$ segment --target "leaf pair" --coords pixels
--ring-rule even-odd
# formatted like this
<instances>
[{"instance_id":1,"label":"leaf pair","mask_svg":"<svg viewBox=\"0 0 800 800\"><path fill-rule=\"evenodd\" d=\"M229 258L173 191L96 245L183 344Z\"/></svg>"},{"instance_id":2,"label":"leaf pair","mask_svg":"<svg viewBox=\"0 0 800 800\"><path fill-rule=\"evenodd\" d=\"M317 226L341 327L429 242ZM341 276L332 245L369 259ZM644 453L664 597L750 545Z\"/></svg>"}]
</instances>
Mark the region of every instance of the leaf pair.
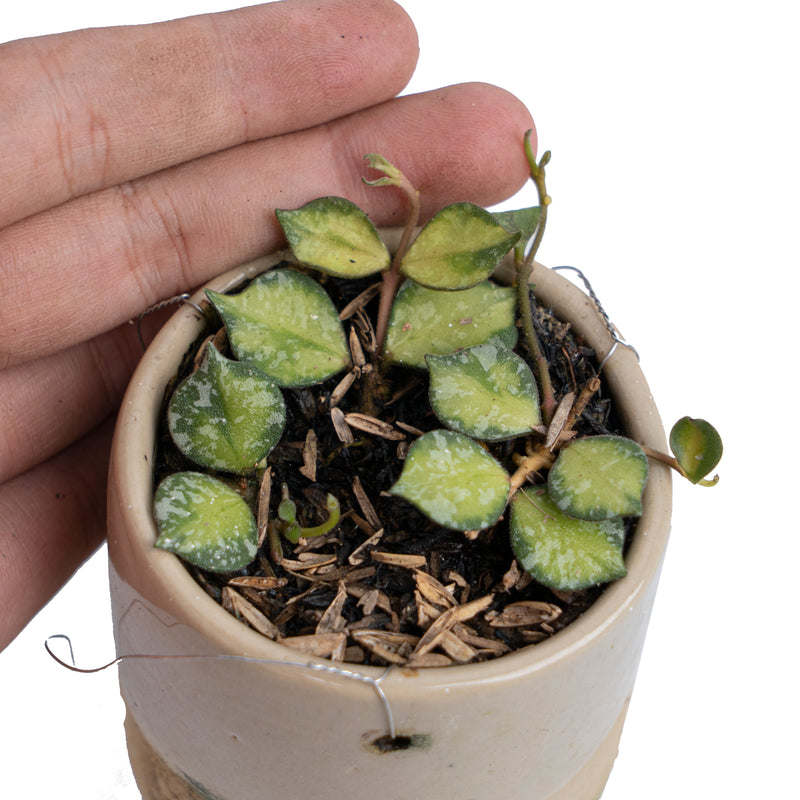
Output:
<instances>
[{"instance_id":1,"label":"leaf pair","mask_svg":"<svg viewBox=\"0 0 800 800\"><path fill-rule=\"evenodd\" d=\"M542 583L561 589L579 589L625 576L622 554L624 539L623 516L639 516L642 510L641 498L648 471L648 461L642 449L629 439L613 436L596 436L579 440L564 449L548 474L547 485L524 490L512 498L511 541L516 557L525 570ZM722 443L718 432L706 421L683 417L673 428L670 435L670 444L682 473L694 483L713 486L717 479L703 480L722 457Z\"/></svg>"},{"instance_id":2,"label":"leaf pair","mask_svg":"<svg viewBox=\"0 0 800 800\"><path fill-rule=\"evenodd\" d=\"M292 269L277 269L264 274L238 295L229 296L209 291L207 295L225 323L232 350L239 360L252 363L283 387L308 386L319 382L351 365L344 331L336 310L324 289L313 279ZM425 369L428 354L446 354L478 344L488 343L513 348L517 339L514 290L485 281L465 290L447 291L429 289L407 280L396 295L389 322L385 354L389 361Z\"/></svg>"},{"instance_id":3,"label":"leaf pair","mask_svg":"<svg viewBox=\"0 0 800 800\"><path fill-rule=\"evenodd\" d=\"M502 226L491 213L471 203L456 203L441 210L428 222L402 257L400 263L400 272L422 286L433 289L458 290L473 287L490 276L500 260L520 238L519 230L511 233ZM380 236L364 212L349 200L337 196L315 199L297 210L277 210L276 214L297 259L303 263L339 277L356 278L388 270L392 262L392 257Z\"/></svg>"},{"instance_id":4,"label":"leaf pair","mask_svg":"<svg viewBox=\"0 0 800 800\"><path fill-rule=\"evenodd\" d=\"M240 474L250 473L279 441L285 424L285 404L280 390L268 376L250 364L227 359L210 343L200 366L175 389L168 406L167 419L173 440L180 450L195 463L216 471ZM191 471L174 473L161 482L156 492L154 511L160 534L155 546L179 555L189 562L213 571L231 571L246 566L256 555L256 523L251 510L239 494L226 483L208 475Z\"/></svg>"},{"instance_id":5,"label":"leaf pair","mask_svg":"<svg viewBox=\"0 0 800 800\"><path fill-rule=\"evenodd\" d=\"M500 464L474 439L487 440L507 439L526 434L540 422L538 393L533 375L524 360L508 349L491 344L483 344L444 356L428 355L426 359L430 370L430 398L434 413L453 430L436 430L423 435L410 447L400 478L389 491L408 500L439 525L459 530L485 529L498 520L506 506L510 485L509 476Z\"/></svg>"},{"instance_id":6,"label":"leaf pair","mask_svg":"<svg viewBox=\"0 0 800 800\"><path fill-rule=\"evenodd\" d=\"M173 442L192 461L211 470L242 475L252 472L281 438L285 424L285 403L279 387L315 383L349 364L349 353L337 312L324 290L314 280L290 270L277 270L261 276L242 293L231 297L213 292L206 292L225 322L232 349L239 360L226 359L210 343L199 367L177 387L168 404L167 419ZM163 483L157 493L156 516L160 531L157 545L209 570L230 570L244 566L256 556L252 541L256 524L245 502L223 482L195 473L178 473ZM193 490L196 502L189 502Z\"/></svg>"},{"instance_id":7,"label":"leaf pair","mask_svg":"<svg viewBox=\"0 0 800 800\"><path fill-rule=\"evenodd\" d=\"M617 579L626 574L623 558L624 534L623 517L642 515L642 497L648 474L648 458L636 443L623 437L605 435L578 439L562 449L548 473L547 484L523 490L513 498L511 512L511 544L516 556L523 568L545 585L564 590L576 590Z\"/></svg>"}]
</instances>

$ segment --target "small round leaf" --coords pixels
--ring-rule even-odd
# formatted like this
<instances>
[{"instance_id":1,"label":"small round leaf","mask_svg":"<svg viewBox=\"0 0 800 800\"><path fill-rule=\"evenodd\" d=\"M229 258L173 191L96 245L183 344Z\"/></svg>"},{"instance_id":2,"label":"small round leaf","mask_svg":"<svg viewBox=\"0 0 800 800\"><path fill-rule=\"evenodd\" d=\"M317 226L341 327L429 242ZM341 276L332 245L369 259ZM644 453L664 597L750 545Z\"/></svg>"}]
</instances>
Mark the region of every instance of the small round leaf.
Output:
<instances>
[{"instance_id":1,"label":"small round leaf","mask_svg":"<svg viewBox=\"0 0 800 800\"><path fill-rule=\"evenodd\" d=\"M498 462L478 444L467 437L451 431L437 430L425 434L415 441L409 450L400 478L389 491L413 503L431 520L444 527L459 530L483 530L496 522L506 506L509 489L509 477Z\"/></svg>"},{"instance_id":2,"label":"small round leaf","mask_svg":"<svg viewBox=\"0 0 800 800\"><path fill-rule=\"evenodd\" d=\"M186 456L201 465L214 469L241 474L250 471L279 441L285 422L285 404L280 389L262 372L249 364L230 360L222 356L210 343L200 367L180 384L171 397L167 413L167 420L173 441Z\"/></svg>"},{"instance_id":3,"label":"small round leaf","mask_svg":"<svg viewBox=\"0 0 800 800\"><path fill-rule=\"evenodd\" d=\"M385 349L387 357L394 362L426 369L425 356L449 354L459 349L487 343L511 349L515 346L518 333L515 323L516 296L514 289L500 286L488 281L462 291L439 291L427 288L407 280L397 293L390 318Z\"/></svg>"},{"instance_id":4,"label":"small round leaf","mask_svg":"<svg viewBox=\"0 0 800 800\"><path fill-rule=\"evenodd\" d=\"M280 269L270 271L261 276L240 294L230 296L207 290L207 295L225 323L233 352L240 360L252 362L281 386L290 387L310 385L322 381L349 365L349 352L337 311L324 289L313 279L294 270Z\"/></svg>"},{"instance_id":5,"label":"small round leaf","mask_svg":"<svg viewBox=\"0 0 800 800\"><path fill-rule=\"evenodd\" d=\"M648 460L641 447L631 440L620 436L594 436L576 440L562 450L548 475L548 490L553 502L567 515L585 520L599 520L622 516L639 516L642 512L642 496L648 473Z\"/></svg>"},{"instance_id":6,"label":"small round leaf","mask_svg":"<svg viewBox=\"0 0 800 800\"><path fill-rule=\"evenodd\" d=\"M401 261L401 272L416 282L430 288L450 290L464 289L475 285L489 277L503 256L510 250L520 237L520 232L509 233L489 212L474 204L463 202L444 207L426 224Z\"/></svg>"},{"instance_id":7,"label":"small round leaf","mask_svg":"<svg viewBox=\"0 0 800 800\"><path fill-rule=\"evenodd\" d=\"M487 344L473 347L447 355L426 357L430 373L430 394L433 410L441 420L451 428L474 438L485 440L498 440L526 434L541 422L536 381L526 362L507 348Z\"/></svg>"},{"instance_id":8,"label":"small round leaf","mask_svg":"<svg viewBox=\"0 0 800 800\"><path fill-rule=\"evenodd\" d=\"M722 457L723 447L720 435L712 425L703 419L694 419L687 416L679 420L673 427L670 434L670 446L681 468L688 479L693 483L697 484L715 467Z\"/></svg>"},{"instance_id":9,"label":"small round leaf","mask_svg":"<svg viewBox=\"0 0 800 800\"><path fill-rule=\"evenodd\" d=\"M160 534L155 547L167 550L204 569L219 572L228 572L243 568L254 560L257 550L257 529L255 520L248 506L238 494L222 482L204 474L193 472L181 472L165 478L156 490L154 502L155 515Z\"/></svg>"},{"instance_id":10,"label":"small round leaf","mask_svg":"<svg viewBox=\"0 0 800 800\"><path fill-rule=\"evenodd\" d=\"M552 502L544 486L523 489L512 498L510 532L512 549L521 566L539 582L551 588L569 591L584 589L624 577L626 573L622 552L624 544L624 526L621 519L594 521L582 520L567 516Z\"/></svg>"},{"instance_id":11,"label":"small round leaf","mask_svg":"<svg viewBox=\"0 0 800 800\"><path fill-rule=\"evenodd\" d=\"M354 278L362 277L387 269L391 263L391 256L380 236L363 211L351 201L338 197L327 197L314 200L296 210L276 210L276 214L294 254L299 261L336 276Z\"/></svg>"}]
</instances>

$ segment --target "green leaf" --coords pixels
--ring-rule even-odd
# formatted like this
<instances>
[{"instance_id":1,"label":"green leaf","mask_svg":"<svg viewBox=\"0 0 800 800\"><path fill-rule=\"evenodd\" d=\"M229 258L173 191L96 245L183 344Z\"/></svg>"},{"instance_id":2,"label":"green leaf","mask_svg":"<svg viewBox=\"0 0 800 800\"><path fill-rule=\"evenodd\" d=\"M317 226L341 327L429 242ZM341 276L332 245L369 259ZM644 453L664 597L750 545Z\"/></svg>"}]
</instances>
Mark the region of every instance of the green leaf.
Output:
<instances>
[{"instance_id":1,"label":"green leaf","mask_svg":"<svg viewBox=\"0 0 800 800\"><path fill-rule=\"evenodd\" d=\"M474 286L489 277L501 259L521 237L519 232L509 233L488 211L470 203L456 203L441 210L426 224L401 261L401 273L428 288L451 290L465 289Z\"/></svg>"},{"instance_id":2,"label":"green leaf","mask_svg":"<svg viewBox=\"0 0 800 800\"><path fill-rule=\"evenodd\" d=\"M430 373L430 394L433 410L441 420L451 428L474 438L485 440L498 440L530 433L531 427L541 423L536 381L526 362L507 348L487 344L475 346L449 355L426 357Z\"/></svg>"},{"instance_id":3,"label":"green leaf","mask_svg":"<svg viewBox=\"0 0 800 800\"><path fill-rule=\"evenodd\" d=\"M244 500L234 491L222 482L204 474L193 472L174 473L162 481L155 493L154 504L155 515L160 534L155 546L167 550L204 569L219 572L230 572L247 566L255 558L257 550L257 529L254 517Z\"/></svg>"},{"instance_id":4,"label":"green leaf","mask_svg":"<svg viewBox=\"0 0 800 800\"><path fill-rule=\"evenodd\" d=\"M529 241L536 231L541 215L541 206L536 206L520 209L493 213L494 218L509 231L520 231L521 237L515 246L518 256L522 257Z\"/></svg>"},{"instance_id":5,"label":"green leaf","mask_svg":"<svg viewBox=\"0 0 800 800\"><path fill-rule=\"evenodd\" d=\"M361 277L387 269L391 263L391 255L377 231L363 211L351 201L337 197L327 197L314 200L296 210L276 210L276 214L296 258L303 263L337 276L354 278Z\"/></svg>"},{"instance_id":6,"label":"green leaf","mask_svg":"<svg viewBox=\"0 0 800 800\"><path fill-rule=\"evenodd\" d=\"M250 471L279 442L285 423L285 404L280 389L262 372L249 364L228 360L210 343L200 367L180 384L171 397L167 413L169 429L176 446L188 457L199 464L214 469L241 474Z\"/></svg>"},{"instance_id":7,"label":"green leaf","mask_svg":"<svg viewBox=\"0 0 800 800\"><path fill-rule=\"evenodd\" d=\"M567 515L585 520L599 520L622 516L639 516L642 512L642 496L648 473L648 460L641 447L629 439L618 436L594 436L576 440L562 450L548 475L548 491L555 504Z\"/></svg>"},{"instance_id":8,"label":"green leaf","mask_svg":"<svg viewBox=\"0 0 800 800\"><path fill-rule=\"evenodd\" d=\"M281 386L291 387L315 384L349 366L349 352L337 311L323 288L310 277L289 269L270 270L261 276L239 295L227 296L208 290L206 294L224 321L233 352L240 360L252 362Z\"/></svg>"},{"instance_id":9,"label":"green leaf","mask_svg":"<svg viewBox=\"0 0 800 800\"><path fill-rule=\"evenodd\" d=\"M581 520L567 516L553 503L544 486L522 489L512 498L510 532L512 549L521 566L539 582L551 588L570 591L583 589L624 577L626 573L622 552L624 543L624 523L619 519L596 521Z\"/></svg>"},{"instance_id":10,"label":"green leaf","mask_svg":"<svg viewBox=\"0 0 800 800\"><path fill-rule=\"evenodd\" d=\"M425 356L449 354L459 349L480 344L492 344L512 349L516 343L518 333L515 324L516 297L514 289L498 286L488 281L463 291L439 291L426 288L407 280L401 287L395 299L390 318L385 349L387 357L394 362L422 368L426 367Z\"/></svg>"},{"instance_id":11,"label":"green leaf","mask_svg":"<svg viewBox=\"0 0 800 800\"><path fill-rule=\"evenodd\" d=\"M498 462L485 450L469 438L451 431L437 430L425 434L415 441L409 450L400 478L388 491L411 502L433 521L442 526L457 530L472 530L485 529L497 521L506 506L509 489L509 478Z\"/></svg>"},{"instance_id":12,"label":"green leaf","mask_svg":"<svg viewBox=\"0 0 800 800\"><path fill-rule=\"evenodd\" d=\"M670 434L670 446L683 472L692 483L697 484L716 466L722 457L723 447L720 435L712 425L703 419L694 419L687 416L679 420L673 427ZM713 485L716 479L704 483Z\"/></svg>"}]
</instances>

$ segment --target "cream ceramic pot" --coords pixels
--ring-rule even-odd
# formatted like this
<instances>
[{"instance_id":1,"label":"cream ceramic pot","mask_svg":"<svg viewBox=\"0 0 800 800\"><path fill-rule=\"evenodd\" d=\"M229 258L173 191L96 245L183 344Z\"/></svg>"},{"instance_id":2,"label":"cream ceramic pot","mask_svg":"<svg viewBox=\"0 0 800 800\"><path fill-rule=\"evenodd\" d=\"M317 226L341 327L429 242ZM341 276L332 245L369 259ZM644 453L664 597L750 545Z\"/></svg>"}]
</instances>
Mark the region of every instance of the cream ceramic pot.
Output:
<instances>
[{"instance_id":1,"label":"cream ceramic pot","mask_svg":"<svg viewBox=\"0 0 800 800\"><path fill-rule=\"evenodd\" d=\"M489 662L418 671L355 667L356 677L331 670L329 661L307 658L254 632L224 611L193 580L175 556L152 547L157 535L152 512L155 437L167 386L192 343L204 332L204 322L189 305L179 309L149 348L131 382L120 413L113 449L109 493L109 542L113 614L118 654L196 656L192 658L125 658L119 666L121 692L128 709L127 732L132 765L145 800L168 798L218 798L224 800L440 800L447 797L462 800L595 800L600 797L613 763L636 673L669 532L671 500L668 469L652 463L641 517L627 557L628 576L610 586L583 616L550 639ZM656 448L666 447L659 416L633 352L619 347L604 369L630 437ZM588 341L602 359L613 344L591 300L560 275L537 265L534 277L538 297ZM279 252L218 277L209 286L223 292L288 257ZM394 730L400 749L381 753L374 743ZM223 653L235 658L196 658Z\"/></svg>"}]
</instances>

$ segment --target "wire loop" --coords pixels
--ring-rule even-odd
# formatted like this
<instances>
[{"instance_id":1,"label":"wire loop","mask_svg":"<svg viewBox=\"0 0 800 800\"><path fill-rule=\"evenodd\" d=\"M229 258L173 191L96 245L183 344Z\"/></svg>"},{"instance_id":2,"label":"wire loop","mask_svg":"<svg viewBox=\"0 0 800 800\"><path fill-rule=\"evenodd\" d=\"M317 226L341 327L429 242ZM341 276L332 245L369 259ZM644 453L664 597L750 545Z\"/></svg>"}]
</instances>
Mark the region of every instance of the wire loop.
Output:
<instances>
[{"instance_id":1,"label":"wire loop","mask_svg":"<svg viewBox=\"0 0 800 800\"><path fill-rule=\"evenodd\" d=\"M144 318L153 313L175 304L188 305L194 309L202 317L205 313L201 306L190 299L190 294L186 293L182 293L161 301L145 309L138 317L135 322L131 319L129 324L136 324L139 341L143 351L146 349L141 330L141 324Z\"/></svg>"},{"instance_id":2,"label":"wire loop","mask_svg":"<svg viewBox=\"0 0 800 800\"><path fill-rule=\"evenodd\" d=\"M599 364L598 371L602 371L605 365L617 349L619 345L626 347L633 352L637 359L640 360L640 356L635 348L620 337L598 297L594 291L590 282L584 273L579 269L573 266L557 266L552 268L554 271L567 270L575 272L582 280L586 288L587 293L592 300L598 312L601 316L605 324L606 328L614 343L609 351Z\"/></svg>"}]
</instances>

